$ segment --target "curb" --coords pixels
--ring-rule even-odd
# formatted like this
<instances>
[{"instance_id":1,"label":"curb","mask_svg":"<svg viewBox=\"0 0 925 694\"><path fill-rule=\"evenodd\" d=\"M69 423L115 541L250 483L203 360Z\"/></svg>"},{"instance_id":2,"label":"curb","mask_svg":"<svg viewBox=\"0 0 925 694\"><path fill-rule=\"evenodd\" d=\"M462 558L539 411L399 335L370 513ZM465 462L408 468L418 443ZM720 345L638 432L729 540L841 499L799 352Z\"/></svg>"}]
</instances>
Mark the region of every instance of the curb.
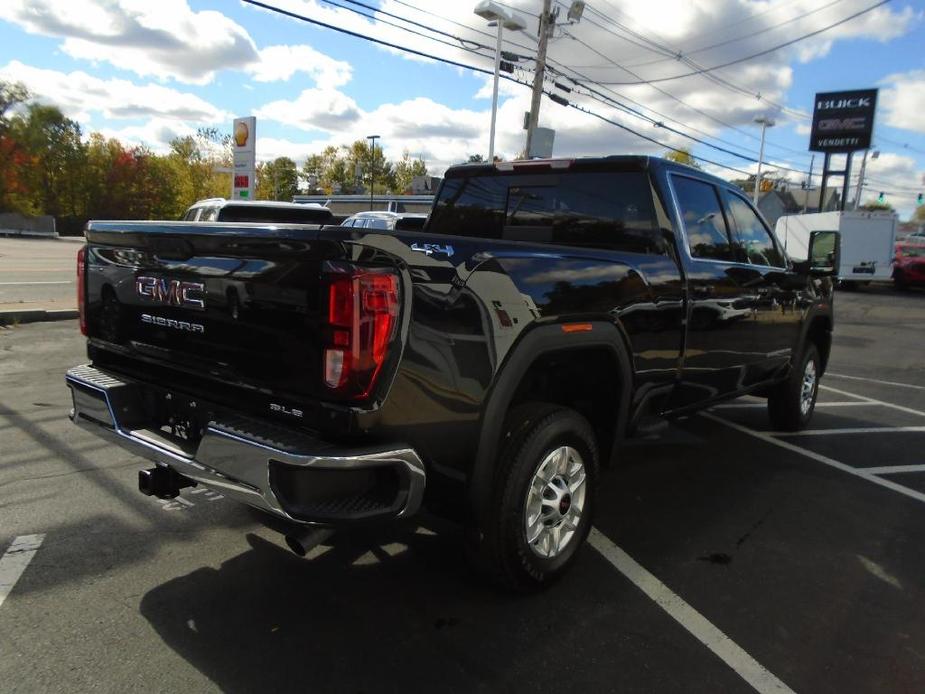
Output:
<instances>
[{"instance_id":1,"label":"curb","mask_svg":"<svg viewBox=\"0 0 925 694\"><path fill-rule=\"evenodd\" d=\"M56 239L61 238L57 232L22 231L18 230L0 229L0 237L15 238L33 238Z\"/></svg>"},{"instance_id":2,"label":"curb","mask_svg":"<svg viewBox=\"0 0 925 694\"><path fill-rule=\"evenodd\" d=\"M0 326L6 326L18 324L75 319L79 317L79 311L76 309L54 309L50 310L42 309L16 309L14 310L4 310L0 311Z\"/></svg>"}]
</instances>

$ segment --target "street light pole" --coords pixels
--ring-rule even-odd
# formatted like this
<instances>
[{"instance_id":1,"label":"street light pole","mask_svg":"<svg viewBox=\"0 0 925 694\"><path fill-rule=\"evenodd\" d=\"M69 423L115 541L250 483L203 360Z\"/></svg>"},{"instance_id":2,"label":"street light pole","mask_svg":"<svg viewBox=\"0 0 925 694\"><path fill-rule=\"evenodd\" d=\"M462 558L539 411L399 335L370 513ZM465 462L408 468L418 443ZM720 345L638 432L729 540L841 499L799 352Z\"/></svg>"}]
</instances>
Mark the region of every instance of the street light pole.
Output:
<instances>
[{"instance_id":1,"label":"street light pole","mask_svg":"<svg viewBox=\"0 0 925 694\"><path fill-rule=\"evenodd\" d=\"M496 21L497 27L496 49L495 53L493 83L492 107L490 123L490 132L488 162L492 163L494 159L494 149L496 126L497 108L502 39L503 26L501 20Z\"/></svg>"},{"instance_id":2,"label":"street light pole","mask_svg":"<svg viewBox=\"0 0 925 694\"><path fill-rule=\"evenodd\" d=\"M758 203L758 199L761 181L766 129L775 125L775 121L764 116L754 118L754 122L762 125L758 165L753 195L753 204L757 207Z\"/></svg>"},{"instance_id":3,"label":"street light pole","mask_svg":"<svg viewBox=\"0 0 925 694\"><path fill-rule=\"evenodd\" d=\"M520 16L493 0L484 0L475 6L474 13L490 22L495 22L497 26L496 48L494 60L493 89L488 162L494 162L494 146L496 126L498 92L503 29L516 30L523 30L526 26L526 22Z\"/></svg>"},{"instance_id":4,"label":"street light pole","mask_svg":"<svg viewBox=\"0 0 925 694\"><path fill-rule=\"evenodd\" d=\"M371 135L366 137L370 142L370 211L373 211L374 189L375 163L375 141L381 137L377 135Z\"/></svg>"}]
</instances>

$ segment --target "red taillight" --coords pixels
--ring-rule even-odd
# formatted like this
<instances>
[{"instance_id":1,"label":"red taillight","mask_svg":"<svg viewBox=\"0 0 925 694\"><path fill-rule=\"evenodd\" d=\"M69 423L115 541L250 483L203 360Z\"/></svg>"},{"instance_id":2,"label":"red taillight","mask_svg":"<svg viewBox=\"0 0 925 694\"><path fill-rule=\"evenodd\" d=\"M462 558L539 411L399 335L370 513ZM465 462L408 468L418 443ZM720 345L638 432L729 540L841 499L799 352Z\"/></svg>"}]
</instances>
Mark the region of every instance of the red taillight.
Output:
<instances>
[{"instance_id":1,"label":"red taillight","mask_svg":"<svg viewBox=\"0 0 925 694\"><path fill-rule=\"evenodd\" d=\"M86 313L86 279L85 275L86 259L86 246L82 246L77 253L77 296L80 330L85 337L88 333Z\"/></svg>"},{"instance_id":2,"label":"red taillight","mask_svg":"<svg viewBox=\"0 0 925 694\"><path fill-rule=\"evenodd\" d=\"M329 340L324 352L324 381L326 386L337 394L351 398L364 398L370 394L386 359L389 345L395 333L398 320L398 277L393 273L354 269L349 272L338 272L330 276L328 308Z\"/></svg>"}]
</instances>

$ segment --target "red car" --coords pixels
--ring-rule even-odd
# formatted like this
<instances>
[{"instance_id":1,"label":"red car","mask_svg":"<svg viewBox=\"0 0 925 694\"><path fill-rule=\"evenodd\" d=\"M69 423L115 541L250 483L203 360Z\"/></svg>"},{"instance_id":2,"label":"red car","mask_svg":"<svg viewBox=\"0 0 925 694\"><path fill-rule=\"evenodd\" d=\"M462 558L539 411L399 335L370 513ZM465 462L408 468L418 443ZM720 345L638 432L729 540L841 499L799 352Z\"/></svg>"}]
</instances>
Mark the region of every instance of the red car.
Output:
<instances>
[{"instance_id":1,"label":"red car","mask_svg":"<svg viewBox=\"0 0 925 694\"><path fill-rule=\"evenodd\" d=\"M894 261L893 278L894 284L897 289L904 289L914 285L925 285L925 246L921 245L897 244Z\"/></svg>"}]
</instances>

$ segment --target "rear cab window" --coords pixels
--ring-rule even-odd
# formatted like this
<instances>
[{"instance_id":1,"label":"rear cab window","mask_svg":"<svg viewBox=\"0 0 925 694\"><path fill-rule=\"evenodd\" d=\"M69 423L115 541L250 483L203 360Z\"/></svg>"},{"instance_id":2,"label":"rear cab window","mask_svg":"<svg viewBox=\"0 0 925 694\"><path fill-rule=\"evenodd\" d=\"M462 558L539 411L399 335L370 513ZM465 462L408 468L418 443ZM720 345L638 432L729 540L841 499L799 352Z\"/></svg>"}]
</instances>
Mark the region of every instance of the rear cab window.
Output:
<instances>
[{"instance_id":1,"label":"rear cab window","mask_svg":"<svg viewBox=\"0 0 925 694\"><path fill-rule=\"evenodd\" d=\"M667 254L668 250L658 226L651 185L645 171L577 171L541 173L489 173L445 179L427 226L427 231L434 233L645 253Z\"/></svg>"}]
</instances>

